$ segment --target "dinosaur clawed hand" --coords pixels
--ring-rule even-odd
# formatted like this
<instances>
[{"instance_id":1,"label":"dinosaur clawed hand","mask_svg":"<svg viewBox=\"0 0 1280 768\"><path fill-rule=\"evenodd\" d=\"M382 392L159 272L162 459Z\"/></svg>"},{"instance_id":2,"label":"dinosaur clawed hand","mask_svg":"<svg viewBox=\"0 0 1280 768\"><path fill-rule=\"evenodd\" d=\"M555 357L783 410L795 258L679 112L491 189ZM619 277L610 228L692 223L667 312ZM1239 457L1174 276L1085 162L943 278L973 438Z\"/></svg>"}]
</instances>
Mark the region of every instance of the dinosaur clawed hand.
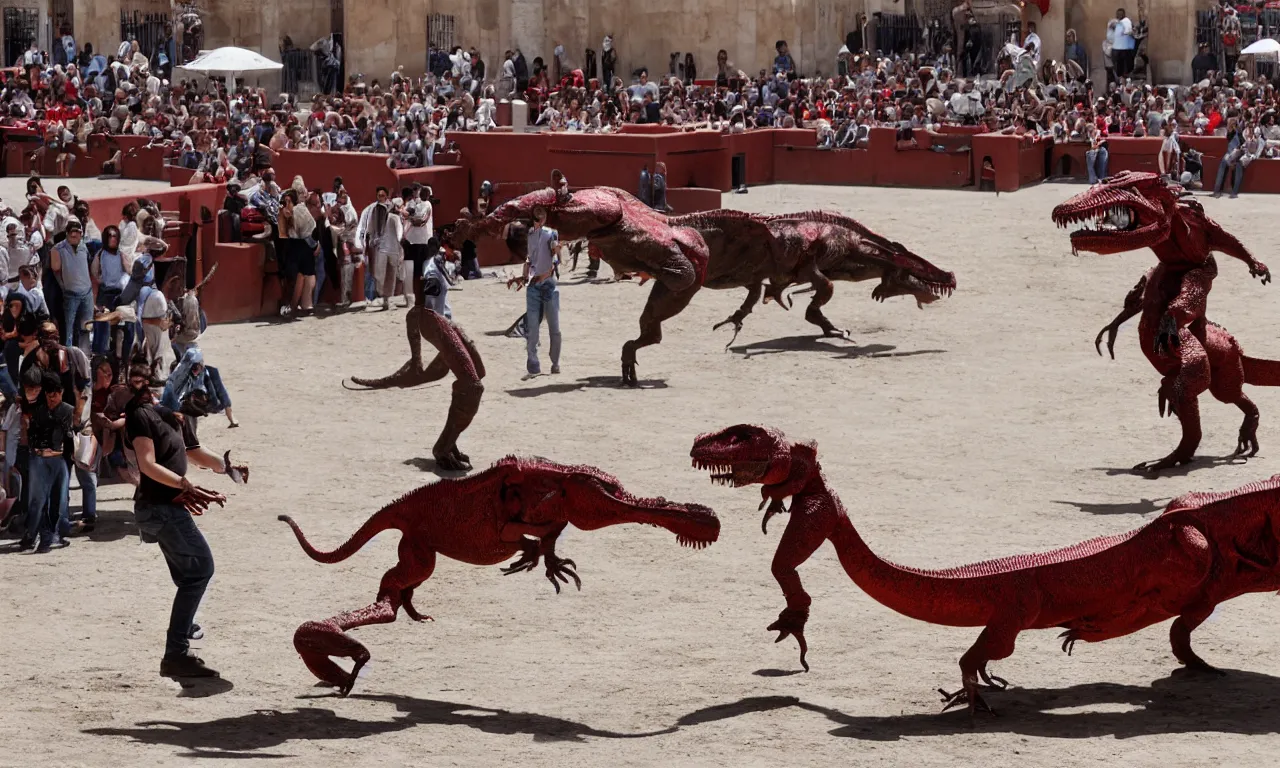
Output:
<instances>
[{"instance_id":1,"label":"dinosaur clawed hand","mask_svg":"<svg viewBox=\"0 0 1280 768\"><path fill-rule=\"evenodd\" d=\"M762 520L762 532L767 535L767 524L772 516L776 514L786 513L790 511L785 506L781 498L774 498L772 499L766 498L762 500L759 508L763 509L767 503L768 507Z\"/></svg>"},{"instance_id":2,"label":"dinosaur clawed hand","mask_svg":"<svg viewBox=\"0 0 1280 768\"><path fill-rule=\"evenodd\" d=\"M549 552L545 557L546 563L546 577L554 585L557 595L561 592L561 583L568 584L571 578L577 589L581 590L582 581L576 572L576 564L572 559L561 558Z\"/></svg>"},{"instance_id":3,"label":"dinosaur clawed hand","mask_svg":"<svg viewBox=\"0 0 1280 768\"><path fill-rule=\"evenodd\" d=\"M777 620L769 625L765 630L780 632L774 643L778 643L790 636L795 636L800 649L800 662L806 673L811 669L806 661L807 645L804 635L804 629L808 616L808 609L802 609L787 607L782 610Z\"/></svg>"},{"instance_id":4,"label":"dinosaur clawed hand","mask_svg":"<svg viewBox=\"0 0 1280 768\"><path fill-rule=\"evenodd\" d=\"M502 569L502 574L507 575L533 570L540 563L540 544L537 540L526 539L521 542L522 554L515 562Z\"/></svg>"},{"instance_id":5,"label":"dinosaur clawed hand","mask_svg":"<svg viewBox=\"0 0 1280 768\"><path fill-rule=\"evenodd\" d=\"M226 497L222 494L197 486L192 486L189 490L184 491L175 498L174 503L181 505L191 514L198 516L203 514L211 504L216 504L221 507L225 505Z\"/></svg>"},{"instance_id":6,"label":"dinosaur clawed hand","mask_svg":"<svg viewBox=\"0 0 1280 768\"><path fill-rule=\"evenodd\" d=\"M1082 639L1080 629L1068 629L1060 634L1058 637L1063 640L1061 648L1068 656L1071 656L1076 642Z\"/></svg>"},{"instance_id":7,"label":"dinosaur clawed hand","mask_svg":"<svg viewBox=\"0 0 1280 768\"><path fill-rule=\"evenodd\" d=\"M1181 344L1177 322L1171 313L1165 313L1159 323L1154 343L1154 350L1157 355L1174 355Z\"/></svg>"},{"instance_id":8,"label":"dinosaur clawed hand","mask_svg":"<svg viewBox=\"0 0 1280 768\"><path fill-rule=\"evenodd\" d=\"M1115 359L1114 349L1118 334L1119 326L1115 323L1111 323L1101 329L1095 339L1095 348L1100 356L1102 355L1101 345L1104 335L1107 337L1107 348L1111 359Z\"/></svg>"},{"instance_id":9,"label":"dinosaur clawed hand","mask_svg":"<svg viewBox=\"0 0 1280 768\"><path fill-rule=\"evenodd\" d=\"M1251 276L1256 278L1260 277L1263 285L1268 284L1271 280L1271 275L1268 267L1262 263L1254 260L1250 267L1250 272Z\"/></svg>"}]
</instances>

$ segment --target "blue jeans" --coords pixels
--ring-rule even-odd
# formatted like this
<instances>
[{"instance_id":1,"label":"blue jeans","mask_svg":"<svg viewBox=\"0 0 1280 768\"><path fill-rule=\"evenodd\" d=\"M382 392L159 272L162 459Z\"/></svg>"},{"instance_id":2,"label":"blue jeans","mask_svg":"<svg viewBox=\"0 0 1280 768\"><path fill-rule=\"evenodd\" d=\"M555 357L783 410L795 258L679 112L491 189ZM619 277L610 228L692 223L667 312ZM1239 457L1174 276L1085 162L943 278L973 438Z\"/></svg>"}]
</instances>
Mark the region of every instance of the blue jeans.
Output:
<instances>
[{"instance_id":1,"label":"blue jeans","mask_svg":"<svg viewBox=\"0 0 1280 768\"><path fill-rule=\"evenodd\" d=\"M559 295L556 279L552 277L539 283L528 285L526 289L526 317L527 371L531 374L540 374L540 365L537 352L539 343L540 325L544 315L548 325L550 344L550 356L553 367L559 365L561 346L561 336L559 318Z\"/></svg>"},{"instance_id":2,"label":"blue jeans","mask_svg":"<svg viewBox=\"0 0 1280 768\"><path fill-rule=\"evenodd\" d=\"M322 248L320 254L315 257L316 261L315 275L316 281L313 293L313 305L318 305L324 286L326 275L326 259Z\"/></svg>"},{"instance_id":3,"label":"blue jeans","mask_svg":"<svg viewBox=\"0 0 1280 768\"><path fill-rule=\"evenodd\" d=\"M7 364L0 367L0 393L10 402L15 402L18 397L18 393L14 379L10 376Z\"/></svg>"},{"instance_id":4,"label":"blue jeans","mask_svg":"<svg viewBox=\"0 0 1280 768\"><path fill-rule=\"evenodd\" d=\"M91 291L82 293L63 292L63 301L65 346L79 346L85 353L90 353L89 332L83 327L93 319L94 298Z\"/></svg>"},{"instance_id":5,"label":"blue jeans","mask_svg":"<svg viewBox=\"0 0 1280 768\"><path fill-rule=\"evenodd\" d=\"M1109 153L1107 147L1101 147L1096 150L1089 150L1085 154L1090 184L1097 183L1098 180L1108 176L1108 169Z\"/></svg>"},{"instance_id":6,"label":"blue jeans","mask_svg":"<svg viewBox=\"0 0 1280 768\"><path fill-rule=\"evenodd\" d=\"M371 257L370 261L365 264L365 273L364 300L370 302L374 300L376 296L376 282L373 276L372 263Z\"/></svg>"},{"instance_id":7,"label":"blue jeans","mask_svg":"<svg viewBox=\"0 0 1280 768\"><path fill-rule=\"evenodd\" d=\"M92 349L94 354L115 356L111 347L112 327L108 322L93 322L93 330ZM130 359L135 335L135 326L131 323L121 323L119 327L123 333L120 359L126 363ZM104 308L108 310L116 309L119 305L120 291L111 289L101 289L98 298Z\"/></svg>"},{"instance_id":8,"label":"blue jeans","mask_svg":"<svg viewBox=\"0 0 1280 768\"><path fill-rule=\"evenodd\" d=\"M158 543L169 568L173 582L177 588L166 637L165 657L184 656L190 648L189 637L192 624L208 584L214 572L214 564L211 550L189 512L182 506L174 504L159 504L137 501L135 505L135 519L143 542Z\"/></svg>"},{"instance_id":9,"label":"blue jeans","mask_svg":"<svg viewBox=\"0 0 1280 768\"><path fill-rule=\"evenodd\" d=\"M70 533L70 524L67 515L67 500L69 489L69 474L65 459L61 456L48 457L30 454L27 471L28 495L26 539L33 539L38 531L40 546L52 544L56 527L58 535L65 536Z\"/></svg>"},{"instance_id":10,"label":"blue jeans","mask_svg":"<svg viewBox=\"0 0 1280 768\"><path fill-rule=\"evenodd\" d=\"M96 508L98 477L96 472L88 471L73 463L72 467L82 493L82 517L85 522L93 522L97 520Z\"/></svg>"}]
</instances>

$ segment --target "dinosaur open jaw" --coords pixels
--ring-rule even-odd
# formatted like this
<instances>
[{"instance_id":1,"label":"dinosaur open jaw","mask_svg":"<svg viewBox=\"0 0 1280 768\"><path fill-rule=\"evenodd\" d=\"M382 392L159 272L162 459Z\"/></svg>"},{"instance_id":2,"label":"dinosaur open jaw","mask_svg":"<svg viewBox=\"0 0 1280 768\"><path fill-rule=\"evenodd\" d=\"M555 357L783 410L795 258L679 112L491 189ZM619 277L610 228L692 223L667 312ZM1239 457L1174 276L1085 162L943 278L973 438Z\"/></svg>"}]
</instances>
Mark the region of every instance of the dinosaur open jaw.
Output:
<instances>
[{"instance_id":1,"label":"dinosaur open jaw","mask_svg":"<svg viewBox=\"0 0 1280 768\"><path fill-rule=\"evenodd\" d=\"M761 482L767 473L769 462L765 461L736 461L730 462L711 459L700 459L695 457L692 462L693 466L698 469L711 472L710 479L713 484L740 487Z\"/></svg>"},{"instance_id":2,"label":"dinosaur open jaw","mask_svg":"<svg viewBox=\"0 0 1280 768\"><path fill-rule=\"evenodd\" d=\"M954 273L946 273L947 279L938 280L923 278L911 273L899 270L895 272L886 271L882 277L882 282L872 290L872 299L881 302L896 296L910 295L914 297L919 308L943 298L948 297L954 292L956 285Z\"/></svg>"},{"instance_id":3,"label":"dinosaur open jaw","mask_svg":"<svg viewBox=\"0 0 1280 768\"><path fill-rule=\"evenodd\" d=\"M1094 188L1056 207L1051 215L1058 228L1070 229L1076 227L1070 234L1073 252L1077 254L1081 251L1104 254L1118 253L1152 244L1163 236L1162 229L1163 211L1150 201L1128 189L1120 188Z\"/></svg>"}]
</instances>

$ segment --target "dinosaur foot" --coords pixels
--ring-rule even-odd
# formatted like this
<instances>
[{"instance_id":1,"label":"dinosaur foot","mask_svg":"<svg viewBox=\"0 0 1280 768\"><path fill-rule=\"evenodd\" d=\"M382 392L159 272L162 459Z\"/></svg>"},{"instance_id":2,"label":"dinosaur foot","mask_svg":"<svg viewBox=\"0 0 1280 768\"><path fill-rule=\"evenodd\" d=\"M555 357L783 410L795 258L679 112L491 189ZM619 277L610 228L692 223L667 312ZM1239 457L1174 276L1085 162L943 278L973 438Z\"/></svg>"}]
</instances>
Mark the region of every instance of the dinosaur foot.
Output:
<instances>
[{"instance_id":1,"label":"dinosaur foot","mask_svg":"<svg viewBox=\"0 0 1280 768\"><path fill-rule=\"evenodd\" d=\"M1218 676L1227 676L1227 672L1208 663L1194 654L1190 660L1181 660L1185 668L1190 671Z\"/></svg>"},{"instance_id":2,"label":"dinosaur foot","mask_svg":"<svg viewBox=\"0 0 1280 768\"><path fill-rule=\"evenodd\" d=\"M942 696L943 707L942 713L965 704L969 709L971 716L980 711L988 713L995 717L996 713L982 697L978 691L978 685L967 684L959 690L950 693L941 688L937 689Z\"/></svg>"},{"instance_id":3,"label":"dinosaur foot","mask_svg":"<svg viewBox=\"0 0 1280 768\"><path fill-rule=\"evenodd\" d=\"M406 614L415 622L434 621L433 617L429 615L424 615L418 612L412 603L413 589L402 590L401 597L401 605Z\"/></svg>"},{"instance_id":4,"label":"dinosaur foot","mask_svg":"<svg viewBox=\"0 0 1280 768\"><path fill-rule=\"evenodd\" d=\"M1255 457L1260 448L1257 437L1257 428L1259 420L1258 416L1248 416L1244 421L1239 432L1238 445L1232 456L1250 458Z\"/></svg>"},{"instance_id":5,"label":"dinosaur foot","mask_svg":"<svg viewBox=\"0 0 1280 768\"><path fill-rule=\"evenodd\" d=\"M1157 474L1164 470L1190 463L1194 457L1190 456L1185 456L1177 452L1162 459L1139 463L1132 468L1132 472L1143 474Z\"/></svg>"},{"instance_id":6,"label":"dinosaur foot","mask_svg":"<svg viewBox=\"0 0 1280 768\"><path fill-rule=\"evenodd\" d=\"M713 332L726 325L732 324L734 328L733 335L725 347L726 351L732 346L743 327L743 321L734 315L718 323L713 326Z\"/></svg>"},{"instance_id":7,"label":"dinosaur foot","mask_svg":"<svg viewBox=\"0 0 1280 768\"><path fill-rule=\"evenodd\" d=\"M576 572L576 564L573 560L559 557L553 554L547 554L545 557L546 565L545 577L554 585L557 594L561 593L561 583L568 584L571 578L579 592L583 583Z\"/></svg>"},{"instance_id":8,"label":"dinosaur foot","mask_svg":"<svg viewBox=\"0 0 1280 768\"><path fill-rule=\"evenodd\" d=\"M340 696L346 697L354 686L363 667L371 658L369 651L360 643L345 633L333 620L318 622L307 622L298 627L294 637L295 648L308 668L320 681L337 689ZM343 670L331 657L351 658L354 664L350 672Z\"/></svg>"},{"instance_id":9,"label":"dinosaur foot","mask_svg":"<svg viewBox=\"0 0 1280 768\"><path fill-rule=\"evenodd\" d=\"M788 607L782 610L777 620L767 627L765 631L778 631L779 634L774 643L778 643L790 636L795 636L800 649L800 662L806 673L811 669L806 661L807 645L804 635L804 629L808 616L808 610Z\"/></svg>"},{"instance_id":10,"label":"dinosaur foot","mask_svg":"<svg viewBox=\"0 0 1280 768\"><path fill-rule=\"evenodd\" d=\"M622 385L625 387L638 387L638 382L636 365L633 361L629 363L624 361L622 364Z\"/></svg>"},{"instance_id":11,"label":"dinosaur foot","mask_svg":"<svg viewBox=\"0 0 1280 768\"><path fill-rule=\"evenodd\" d=\"M832 328L824 328L823 337L826 338L840 338L848 341L852 341L851 337L851 333L849 330L830 327Z\"/></svg>"},{"instance_id":12,"label":"dinosaur foot","mask_svg":"<svg viewBox=\"0 0 1280 768\"><path fill-rule=\"evenodd\" d=\"M456 448L444 454L434 456L438 468L447 471L463 472L472 470L472 465L463 459L461 454L457 453Z\"/></svg>"}]
</instances>

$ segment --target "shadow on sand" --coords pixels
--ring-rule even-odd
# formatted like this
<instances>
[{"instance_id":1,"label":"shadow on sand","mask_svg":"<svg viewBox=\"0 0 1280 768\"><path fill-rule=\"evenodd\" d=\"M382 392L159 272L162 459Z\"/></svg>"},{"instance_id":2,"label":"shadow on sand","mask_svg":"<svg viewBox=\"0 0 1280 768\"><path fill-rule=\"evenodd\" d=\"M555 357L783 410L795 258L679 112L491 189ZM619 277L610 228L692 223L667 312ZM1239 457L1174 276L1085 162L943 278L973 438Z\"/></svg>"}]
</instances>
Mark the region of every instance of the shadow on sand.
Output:
<instances>
[{"instance_id":1,"label":"shadow on sand","mask_svg":"<svg viewBox=\"0 0 1280 768\"><path fill-rule=\"evenodd\" d=\"M654 737L747 715L791 708L824 716L835 725L832 736L874 741L893 741L908 737L943 736L975 730L1051 738L1127 738L1172 733L1221 733L1253 735L1280 733L1280 719L1275 710L1280 678L1250 671L1230 671L1223 677L1180 669L1148 686L1096 682L1059 689L1010 689L989 696L1001 716L971 718L964 710L941 714L935 711L883 716L857 716L789 696L750 697L693 711L679 718L673 726L651 731L620 732L541 714L395 695L353 695L352 699L393 704L400 715L389 720L355 720L328 709L307 707L287 711L257 710L249 714L201 722L162 720L143 721L130 728L91 728L84 733L181 748L183 757L280 758L292 755L266 752L296 740L356 739L406 730L421 725L461 726L492 735L532 737L535 742L581 742L588 738L622 739Z\"/></svg>"},{"instance_id":2,"label":"shadow on sand","mask_svg":"<svg viewBox=\"0 0 1280 768\"><path fill-rule=\"evenodd\" d=\"M1059 500L1052 503L1072 506L1083 512L1098 515L1111 515L1122 514L1145 515L1154 513L1163 510L1173 498L1165 497L1161 499L1145 499L1135 502L1105 503L1095 503Z\"/></svg>"},{"instance_id":3,"label":"shadow on sand","mask_svg":"<svg viewBox=\"0 0 1280 768\"><path fill-rule=\"evenodd\" d=\"M668 387L665 379L649 379L639 380L637 387L622 387L620 376L594 376L582 378L569 382L547 384L506 390L509 395L520 398L536 397L549 394L562 394L596 388L629 389L664 389ZM546 377L540 376L529 381L537 381Z\"/></svg>"},{"instance_id":4,"label":"shadow on sand","mask_svg":"<svg viewBox=\"0 0 1280 768\"><path fill-rule=\"evenodd\" d=\"M898 351L896 346L885 344L870 344L863 346L837 338L805 335L784 337L760 341L742 345L730 346L727 350L747 358L768 354L775 354L787 352L805 352L828 353L835 359L891 358L946 353L941 349L930 349Z\"/></svg>"}]
</instances>

